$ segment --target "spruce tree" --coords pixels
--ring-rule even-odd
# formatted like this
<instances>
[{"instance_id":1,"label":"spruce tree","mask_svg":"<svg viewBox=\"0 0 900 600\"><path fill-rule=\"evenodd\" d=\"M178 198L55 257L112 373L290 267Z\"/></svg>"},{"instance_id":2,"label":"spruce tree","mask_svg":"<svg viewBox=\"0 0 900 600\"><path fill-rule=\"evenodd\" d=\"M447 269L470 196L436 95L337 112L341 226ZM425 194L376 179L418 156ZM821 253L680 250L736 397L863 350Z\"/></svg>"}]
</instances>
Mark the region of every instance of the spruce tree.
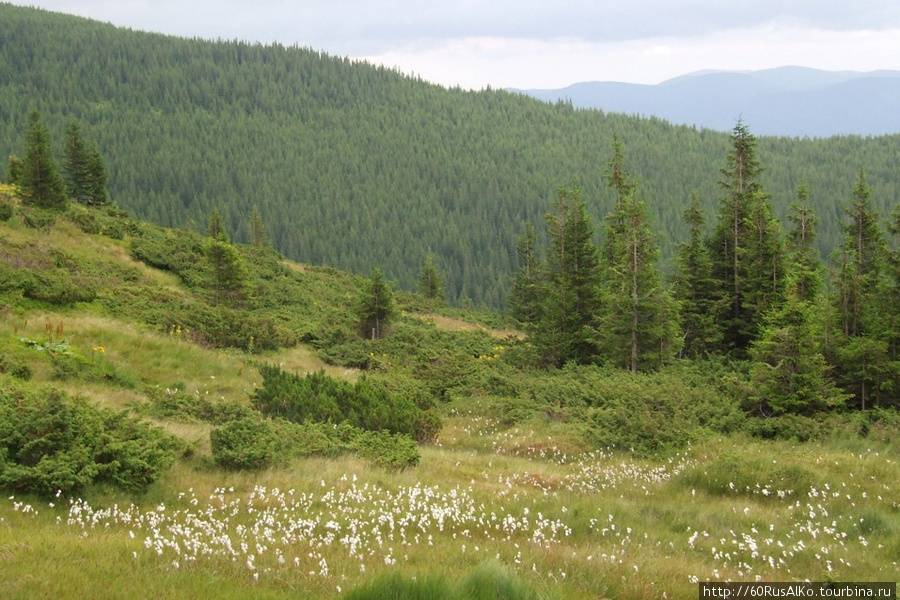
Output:
<instances>
[{"instance_id":1,"label":"spruce tree","mask_svg":"<svg viewBox=\"0 0 900 600\"><path fill-rule=\"evenodd\" d=\"M23 169L23 161L19 156L11 155L8 160L5 181L5 183L19 187L20 185Z\"/></svg>"},{"instance_id":2,"label":"spruce tree","mask_svg":"<svg viewBox=\"0 0 900 600\"><path fill-rule=\"evenodd\" d=\"M852 201L844 210L849 219L844 225L843 242L833 258L833 283L832 306L835 331L831 339L829 356L835 364L837 379L846 391L853 394L859 407L863 410L889 396L889 389L897 378L896 367L889 358L884 318L891 311L886 307L897 300L885 297L885 271L888 249L879 224L879 214L872 208L871 191L863 171L859 170Z\"/></svg>"},{"instance_id":3,"label":"spruce tree","mask_svg":"<svg viewBox=\"0 0 900 600\"><path fill-rule=\"evenodd\" d=\"M108 173L100 151L95 141L91 141L88 145L87 152L87 161L88 171L87 186L89 194L89 204L96 206L110 204L110 198L107 186L108 180Z\"/></svg>"},{"instance_id":4,"label":"spruce tree","mask_svg":"<svg viewBox=\"0 0 900 600\"><path fill-rule=\"evenodd\" d=\"M540 320L534 332L534 342L546 364L560 366L570 361L583 364L592 362L597 354L592 325L600 307L598 288L600 266L598 250L593 240L593 231L579 187L558 187L553 213L547 215L550 245L547 260L544 300L540 313Z\"/></svg>"},{"instance_id":5,"label":"spruce tree","mask_svg":"<svg viewBox=\"0 0 900 600\"><path fill-rule=\"evenodd\" d=\"M797 189L797 199L790 207L791 211L787 218L793 225L789 235L787 247L790 255L791 269L794 273L793 284L795 288L795 292L801 299L813 302L817 300L823 284L822 266L815 244L819 219L813 211L809 203L809 192L805 183L801 182Z\"/></svg>"},{"instance_id":6,"label":"spruce tree","mask_svg":"<svg viewBox=\"0 0 900 600\"><path fill-rule=\"evenodd\" d=\"M249 224L250 234L250 242L252 246L259 248L270 248L270 243L265 224L257 205L253 206Z\"/></svg>"},{"instance_id":7,"label":"spruce tree","mask_svg":"<svg viewBox=\"0 0 900 600\"><path fill-rule=\"evenodd\" d=\"M900 204L892 212L888 228L895 240L894 249L889 252L888 279L886 287L886 297L889 301L885 305L885 328L888 340L889 352L889 358L894 365L896 370L900 371L900 300L900 249L900 223ZM900 404L900 384L894 391L895 403Z\"/></svg>"},{"instance_id":8,"label":"spruce tree","mask_svg":"<svg viewBox=\"0 0 900 600\"><path fill-rule=\"evenodd\" d=\"M715 352L721 345L721 332L716 324L715 315L716 283L711 277L712 263L706 242L705 221L697 194L692 194L689 206L682 215L689 228L689 240L676 248L673 294L679 305L684 338L683 343L682 354L690 358L699 358Z\"/></svg>"},{"instance_id":9,"label":"spruce tree","mask_svg":"<svg viewBox=\"0 0 900 600\"><path fill-rule=\"evenodd\" d=\"M248 285L248 275L240 255L237 250L230 242L224 228L223 222L218 210L214 208L209 220L208 235L203 246L203 251L209 268L210 278L210 286L213 293L213 304L218 305L223 303L233 307L240 307L246 298Z\"/></svg>"},{"instance_id":10,"label":"spruce tree","mask_svg":"<svg viewBox=\"0 0 900 600\"><path fill-rule=\"evenodd\" d=\"M790 234L790 262L785 281L786 290L784 302L772 306L767 314L760 334L750 347L751 377L757 409L761 416L775 416L789 413L806 415L822 410L841 406L847 398L834 383L824 355L825 328L821 317L822 307L819 301L820 281L820 268L813 244L817 219L809 207L806 187L802 184L798 190L798 202L794 203L789 220L795 225Z\"/></svg>"},{"instance_id":11,"label":"spruce tree","mask_svg":"<svg viewBox=\"0 0 900 600\"><path fill-rule=\"evenodd\" d=\"M418 286L419 293L426 299L441 303L445 300L445 294L441 278L434 265L433 255L428 254L424 263L420 271Z\"/></svg>"},{"instance_id":12,"label":"spruce tree","mask_svg":"<svg viewBox=\"0 0 900 600\"><path fill-rule=\"evenodd\" d=\"M777 223L772 215L770 202L759 181L761 167L756 155L757 140L740 120L731 134L731 146L720 184L725 193L720 202L717 222L709 242L713 279L717 282L716 315L722 338L722 350L739 358L745 357L750 344L757 334L765 313L779 300L783 283L783 268L780 263L782 250Z\"/></svg>"},{"instance_id":13,"label":"spruce tree","mask_svg":"<svg viewBox=\"0 0 900 600\"><path fill-rule=\"evenodd\" d=\"M90 172L88 156L88 150L82 135L81 127L78 121L73 120L66 126L66 140L63 164L63 171L69 198L81 204L87 205L92 204L92 188L89 183L90 177Z\"/></svg>"},{"instance_id":14,"label":"spruce tree","mask_svg":"<svg viewBox=\"0 0 900 600\"><path fill-rule=\"evenodd\" d=\"M390 285L386 282L380 269L375 267L362 292L358 309L358 317L361 333L364 338L378 339L385 336L391 321L395 315L393 295Z\"/></svg>"},{"instance_id":15,"label":"spruce tree","mask_svg":"<svg viewBox=\"0 0 900 600\"><path fill-rule=\"evenodd\" d=\"M673 357L681 347L677 305L663 285L655 264L659 258L659 247L649 225L649 220L644 203L636 197L637 187L621 162L622 156L621 145L616 138L614 142L614 156L607 179L616 192L616 204L606 223L606 236L601 251L607 262L601 270L601 308L596 326L598 344L602 358L634 372L659 367Z\"/></svg>"},{"instance_id":16,"label":"spruce tree","mask_svg":"<svg viewBox=\"0 0 900 600\"><path fill-rule=\"evenodd\" d=\"M248 275L242 259L236 248L226 240L209 237L204 243L203 250L209 269L213 305L224 304L234 308L240 308L246 299L248 284Z\"/></svg>"},{"instance_id":17,"label":"spruce tree","mask_svg":"<svg viewBox=\"0 0 900 600\"><path fill-rule=\"evenodd\" d=\"M507 301L507 308L511 316L520 322L527 325L533 325L538 322L540 318L544 292L543 271L536 244L535 230L532 224L526 222L524 234L517 243L517 255L519 263L519 270L513 279Z\"/></svg>"},{"instance_id":18,"label":"spruce tree","mask_svg":"<svg viewBox=\"0 0 900 600\"><path fill-rule=\"evenodd\" d=\"M207 237L218 241L229 242L229 237L226 231L223 219L218 209L214 207L209 217L207 229Z\"/></svg>"},{"instance_id":19,"label":"spruce tree","mask_svg":"<svg viewBox=\"0 0 900 600\"><path fill-rule=\"evenodd\" d=\"M29 115L26 135L25 152L17 182L21 190L24 202L35 207L59 210L65 208L67 200L64 181L58 172L53 154L49 132L43 123L37 110L33 110Z\"/></svg>"}]
</instances>

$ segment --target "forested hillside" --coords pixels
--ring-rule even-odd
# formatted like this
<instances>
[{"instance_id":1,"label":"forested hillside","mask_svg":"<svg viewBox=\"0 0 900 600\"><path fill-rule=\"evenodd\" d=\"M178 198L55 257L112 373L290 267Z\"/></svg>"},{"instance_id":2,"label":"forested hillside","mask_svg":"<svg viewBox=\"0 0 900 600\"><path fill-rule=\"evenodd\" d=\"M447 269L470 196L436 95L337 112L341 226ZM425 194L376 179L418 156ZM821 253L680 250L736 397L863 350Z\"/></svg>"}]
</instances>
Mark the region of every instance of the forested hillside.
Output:
<instances>
[{"instance_id":1,"label":"forested hillside","mask_svg":"<svg viewBox=\"0 0 900 600\"><path fill-rule=\"evenodd\" d=\"M391 71L297 47L267 46L228 41L187 40L128 30L73 17L0 3L0 157L22 153L22 133L30 110L37 109L58 141L71 118L81 121L86 137L95 139L108 165L111 199L137 216L166 225L205 224L214 207L219 209L234 240L249 241L252 206L258 206L274 246L289 258L368 274L375 265L403 288L413 289L429 253L446 284L449 300L500 308L519 262L515 246L527 223L541 222L559 185L578 184L590 216L599 223L613 207L614 193L604 181L614 134L623 142L653 228L660 233L663 262L670 262L675 244L687 240L688 230L681 217L693 191L710 220L722 194L719 182L729 148L729 135L541 102L496 90L473 92L441 87ZM852 201L858 170L865 169L874 209L886 215L900 196L900 136L873 138L844 137L822 140L760 138L761 183L771 195L776 216L785 217L801 180L807 183L809 202L822 221L817 242L824 256L841 243L840 206Z\"/></svg>"}]
</instances>

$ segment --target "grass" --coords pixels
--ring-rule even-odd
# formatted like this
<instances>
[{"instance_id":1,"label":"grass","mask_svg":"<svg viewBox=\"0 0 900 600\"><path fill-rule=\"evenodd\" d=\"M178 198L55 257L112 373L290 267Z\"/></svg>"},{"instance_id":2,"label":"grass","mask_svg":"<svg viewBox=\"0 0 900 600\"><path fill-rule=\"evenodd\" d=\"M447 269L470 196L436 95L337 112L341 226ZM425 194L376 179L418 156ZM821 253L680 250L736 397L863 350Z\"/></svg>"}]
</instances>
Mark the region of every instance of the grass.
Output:
<instances>
[{"instance_id":1,"label":"grass","mask_svg":"<svg viewBox=\"0 0 900 600\"><path fill-rule=\"evenodd\" d=\"M191 450L142 495L130 496L108 488L89 489L83 498L42 500L8 494L0 496L0 595L4 598L336 598L354 589L357 598L410 596L590 599L615 598L697 598L697 582L706 580L771 581L798 580L891 581L900 573L900 453L890 430L873 439L842 431L812 444L762 441L739 435L706 438L664 459L645 459L589 447L578 422L563 411L524 411L512 420L509 404L523 400L484 395L474 387L473 394L450 392L441 407L443 427L435 444L422 446L419 466L399 471L382 470L354 456L299 459L279 468L251 473L216 469L210 455L209 424L186 420L153 420L187 442ZM144 327L110 316L94 305L55 309L23 301L0 313L0 353L32 369L32 385L58 387L114 409L140 408L157 388L246 403L260 378L253 364L260 359L294 372L324 371L354 381L359 372L325 365L312 349L303 346L259 355L200 347L173 331ZM64 222L54 226L39 244L66 248L73 260L97 265L108 259L115 273L135 271L140 282L173 296L187 293L173 276L132 262L120 241L83 236ZM9 260L39 261L35 234L14 224L3 234L19 253ZM61 379L45 344L63 341L84 369ZM347 282L331 283L325 269L297 269L305 285L346 295ZM427 315L436 326L453 331L470 331L468 322L449 311L447 316ZM500 320L476 328L503 330ZM332 317L343 309L330 305Z\"/></svg>"},{"instance_id":2,"label":"grass","mask_svg":"<svg viewBox=\"0 0 900 600\"><path fill-rule=\"evenodd\" d=\"M893 445L875 444L863 439L794 444L734 437L708 440L668 460L636 460L627 455L592 451L562 423L542 415L509 427L491 418L490 398L459 398L444 407L444 426L437 444L422 447L420 466L400 472L381 471L354 457L299 459L284 469L235 473L215 469L209 457L208 424L160 421L167 430L191 442L193 450L141 497L126 497L107 489L89 493L90 521L73 521L73 505L57 501L53 507L14 497L0 499L0 566L8 597L100 598L287 597L334 598L381 575L407 578L443 577L457 583L490 561L528 589L547 597L574 599L696 597L696 580L892 580L900 562L900 504L896 499L900 460ZM100 343L107 350L101 359L141 383L134 389L101 382L63 382L66 388L111 406L124 407L141 402L141 386L178 385L191 392L245 401L258 376L242 353L204 349L170 336L99 316L46 312L0 318L0 338L35 367L35 379L50 378L42 356L13 342L16 335L37 338L62 322L66 338L83 354ZM298 348L263 357L292 370L314 370L323 366L309 349ZM236 551L229 555L198 552L195 560L185 560L191 546L212 543L199 534L206 529L229 537ZM103 512L115 506L134 512L125 522ZM163 540L159 554L151 544Z\"/></svg>"},{"instance_id":3,"label":"grass","mask_svg":"<svg viewBox=\"0 0 900 600\"><path fill-rule=\"evenodd\" d=\"M142 498L134 498L133 514L127 519L101 512L116 504L124 511L129 502L115 495L104 497L73 524L71 506L35 506L36 515L7 498L0 501L0 566L21 598L59 592L58 597L83 597L80 592L118 572L114 597L139 597L138 589L168 598L178 588L187 598L211 593L228 598L230 588L283 598L302 589L305 597L332 598L381 574L460 579L491 560L530 587L564 599L696 597L696 580L892 580L898 571L900 514L895 488L900 469L896 456L831 451L826 447L739 441L747 471L734 475L756 483L749 489L709 493L695 487L720 455L736 452L733 439L709 442L671 461L631 461L628 456L597 453L580 457L527 457L472 450L468 445L423 447L421 466L398 473L376 470L354 457L300 460L287 468L256 473L221 473L199 457L179 463ZM771 471L759 466L785 458L808 469L813 484L780 497L759 492L770 483ZM230 535L234 555L204 554L222 534ZM200 550L195 561L186 560L193 542ZM65 589L52 587L61 579L73 582Z\"/></svg>"}]
</instances>

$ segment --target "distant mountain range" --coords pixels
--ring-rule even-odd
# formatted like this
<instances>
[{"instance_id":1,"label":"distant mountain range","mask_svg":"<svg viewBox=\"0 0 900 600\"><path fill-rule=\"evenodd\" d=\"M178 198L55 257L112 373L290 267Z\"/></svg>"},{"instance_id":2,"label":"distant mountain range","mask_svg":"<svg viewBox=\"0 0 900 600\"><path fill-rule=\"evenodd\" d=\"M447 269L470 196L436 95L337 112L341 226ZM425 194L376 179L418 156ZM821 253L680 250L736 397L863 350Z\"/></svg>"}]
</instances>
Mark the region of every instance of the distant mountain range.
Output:
<instances>
[{"instance_id":1,"label":"distant mountain range","mask_svg":"<svg viewBox=\"0 0 900 600\"><path fill-rule=\"evenodd\" d=\"M660 118L675 124L682 124L729 132L740 117L755 135L806 137L818 138L849 134L868 136L900 133L900 71L834 72L798 67L782 67L768 70L735 72L725 71L701 71L671 79L656 85L647 85L611 82L585 82L554 90L510 90L550 102L569 101L577 108L596 108L607 112Z\"/></svg>"}]
</instances>

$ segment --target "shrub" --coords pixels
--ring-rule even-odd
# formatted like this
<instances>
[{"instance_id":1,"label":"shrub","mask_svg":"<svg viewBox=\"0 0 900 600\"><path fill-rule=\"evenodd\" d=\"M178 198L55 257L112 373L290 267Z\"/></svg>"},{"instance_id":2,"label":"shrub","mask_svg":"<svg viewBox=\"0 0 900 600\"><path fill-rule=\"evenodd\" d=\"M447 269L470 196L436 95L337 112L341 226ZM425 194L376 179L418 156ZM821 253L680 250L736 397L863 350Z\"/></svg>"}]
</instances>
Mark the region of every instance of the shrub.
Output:
<instances>
[{"instance_id":1,"label":"shrub","mask_svg":"<svg viewBox=\"0 0 900 600\"><path fill-rule=\"evenodd\" d=\"M33 374L31 368L26 364L5 355L0 355L0 374L7 373L13 377L25 381L30 380Z\"/></svg>"},{"instance_id":2,"label":"shrub","mask_svg":"<svg viewBox=\"0 0 900 600\"><path fill-rule=\"evenodd\" d=\"M47 230L55 224L57 215L54 211L41 209L32 207L24 210L20 214L22 215L23 221L26 227L34 229Z\"/></svg>"},{"instance_id":3,"label":"shrub","mask_svg":"<svg viewBox=\"0 0 900 600\"><path fill-rule=\"evenodd\" d=\"M417 446L413 440L406 436L389 434L385 432L361 431L354 438L351 443L351 447L357 455L379 466L392 469L402 469L418 465L420 457Z\"/></svg>"},{"instance_id":4,"label":"shrub","mask_svg":"<svg viewBox=\"0 0 900 600\"><path fill-rule=\"evenodd\" d=\"M700 439L711 432L727 433L740 429L745 419L736 400L724 394L712 383L692 372L685 372L680 367L655 373L635 374L621 370L586 366L570 366L549 377L537 377L522 386L522 393L534 399L538 405L585 420L585 436L594 446L634 452L642 457L671 454L685 449L690 442Z\"/></svg>"},{"instance_id":5,"label":"shrub","mask_svg":"<svg viewBox=\"0 0 900 600\"><path fill-rule=\"evenodd\" d=\"M217 425L221 425L237 419L254 415L253 409L233 400L225 400L216 402L205 396L198 393L188 394L181 390L162 390L156 389L148 392L149 408L148 413L154 417L192 421L201 421Z\"/></svg>"},{"instance_id":6,"label":"shrub","mask_svg":"<svg viewBox=\"0 0 900 600\"><path fill-rule=\"evenodd\" d=\"M65 269L55 268L54 269L29 271L19 270L18 276L18 286L22 291L24 296L31 299L56 305L67 305L79 302L92 302L96 297L96 292L93 285L86 281L75 281Z\"/></svg>"},{"instance_id":7,"label":"shrub","mask_svg":"<svg viewBox=\"0 0 900 600\"><path fill-rule=\"evenodd\" d=\"M105 483L133 492L140 492L159 478L174 460L178 444L177 439L158 428L147 425L125 414L94 407L82 398L70 398L55 390L28 393L20 389L0 391L0 487L15 492L31 493L48 498L56 494L77 494L94 483Z\"/></svg>"},{"instance_id":8,"label":"shrub","mask_svg":"<svg viewBox=\"0 0 900 600\"><path fill-rule=\"evenodd\" d=\"M268 416L283 418L298 423L306 422L344 423L361 429L409 435L415 439L427 439L436 433L437 426L434 417L425 417L424 412L411 400L391 393L384 385L363 376L354 384L328 376L322 371L303 376L283 372L279 367L263 365L259 367L264 382L252 395L253 406Z\"/></svg>"},{"instance_id":9,"label":"shrub","mask_svg":"<svg viewBox=\"0 0 900 600\"><path fill-rule=\"evenodd\" d=\"M13 208L11 203L4 201L0 201L0 222L4 222L9 221L13 214Z\"/></svg>"},{"instance_id":10,"label":"shrub","mask_svg":"<svg viewBox=\"0 0 900 600\"><path fill-rule=\"evenodd\" d=\"M809 441L819 436L820 424L814 419L806 416L791 414L785 414L768 418L755 418L748 421L747 429L751 435L765 439L772 439L801 442Z\"/></svg>"},{"instance_id":11,"label":"shrub","mask_svg":"<svg viewBox=\"0 0 900 600\"><path fill-rule=\"evenodd\" d=\"M277 457L277 440L274 429L270 422L257 416L246 416L230 422L221 427L210 432L210 437L213 459L219 466L229 469L263 469L274 465Z\"/></svg>"}]
</instances>

